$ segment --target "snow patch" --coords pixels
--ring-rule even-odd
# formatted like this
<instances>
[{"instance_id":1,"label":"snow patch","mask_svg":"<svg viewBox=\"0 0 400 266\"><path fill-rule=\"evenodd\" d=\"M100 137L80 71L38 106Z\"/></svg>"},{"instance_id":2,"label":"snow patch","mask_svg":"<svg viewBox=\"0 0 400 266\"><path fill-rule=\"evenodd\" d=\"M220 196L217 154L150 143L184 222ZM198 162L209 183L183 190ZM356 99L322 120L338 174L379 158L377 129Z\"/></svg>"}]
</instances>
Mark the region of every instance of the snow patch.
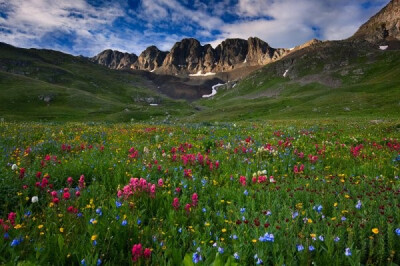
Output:
<instances>
[{"instance_id":1,"label":"snow patch","mask_svg":"<svg viewBox=\"0 0 400 266\"><path fill-rule=\"evenodd\" d=\"M151 104L149 105L151 106L158 106L158 104L153 103Z\"/></svg>"},{"instance_id":2,"label":"snow patch","mask_svg":"<svg viewBox=\"0 0 400 266\"><path fill-rule=\"evenodd\" d=\"M216 75L216 73L210 72L208 72L204 74L202 74L202 71L199 71L195 74L189 74L189 76L209 76Z\"/></svg>"},{"instance_id":3,"label":"snow patch","mask_svg":"<svg viewBox=\"0 0 400 266\"><path fill-rule=\"evenodd\" d=\"M379 46L379 49L382 50L386 50L388 47L388 45L384 45L386 46Z\"/></svg>"},{"instance_id":4,"label":"snow patch","mask_svg":"<svg viewBox=\"0 0 400 266\"><path fill-rule=\"evenodd\" d=\"M212 93L207 95L203 95L202 97L204 98L208 98L213 96L216 95L217 92L217 88L221 86L226 85L224 84L218 83L220 84L217 84L213 86L212 87Z\"/></svg>"},{"instance_id":5,"label":"snow patch","mask_svg":"<svg viewBox=\"0 0 400 266\"><path fill-rule=\"evenodd\" d=\"M293 48L289 48L290 51L294 50L295 48L294 46Z\"/></svg>"},{"instance_id":6,"label":"snow patch","mask_svg":"<svg viewBox=\"0 0 400 266\"><path fill-rule=\"evenodd\" d=\"M154 72L156 70L154 69L149 72Z\"/></svg>"},{"instance_id":7,"label":"snow patch","mask_svg":"<svg viewBox=\"0 0 400 266\"><path fill-rule=\"evenodd\" d=\"M284 77L286 77L289 70L288 68L284 73L283 76Z\"/></svg>"},{"instance_id":8,"label":"snow patch","mask_svg":"<svg viewBox=\"0 0 400 266\"><path fill-rule=\"evenodd\" d=\"M246 57L243 63L247 63L247 57Z\"/></svg>"}]
</instances>

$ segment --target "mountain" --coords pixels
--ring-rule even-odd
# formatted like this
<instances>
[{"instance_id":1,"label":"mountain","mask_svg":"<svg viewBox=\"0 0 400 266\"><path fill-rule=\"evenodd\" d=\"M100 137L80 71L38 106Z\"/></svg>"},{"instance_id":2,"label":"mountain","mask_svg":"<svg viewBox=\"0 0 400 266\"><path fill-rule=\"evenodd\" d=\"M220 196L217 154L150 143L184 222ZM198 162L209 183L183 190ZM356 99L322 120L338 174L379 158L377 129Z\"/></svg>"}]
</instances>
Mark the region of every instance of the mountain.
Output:
<instances>
[{"instance_id":1,"label":"mountain","mask_svg":"<svg viewBox=\"0 0 400 266\"><path fill-rule=\"evenodd\" d=\"M149 47L137 57L133 54L107 50L90 59L43 49L23 49L0 43L0 117L9 120L46 120L115 121L146 120L171 121L171 117L184 121L211 121L317 118L333 118L398 119L400 92L400 47L397 32L393 25L398 25L398 1L393 1L364 25L353 37L343 41L325 41L313 40L291 49L274 49L258 38L240 39L227 39L214 49L211 45L202 45L195 38L184 39L174 45L170 52L162 52L154 46ZM385 23L383 34L380 28L373 25Z\"/></svg>"},{"instance_id":2,"label":"mountain","mask_svg":"<svg viewBox=\"0 0 400 266\"><path fill-rule=\"evenodd\" d=\"M164 52L159 50L156 46L151 46L147 48L146 49L146 50L141 53L136 61L132 64L131 64L130 68L135 69L145 70L152 71L161 67L168 53L169 52Z\"/></svg>"},{"instance_id":3,"label":"mountain","mask_svg":"<svg viewBox=\"0 0 400 266\"><path fill-rule=\"evenodd\" d=\"M400 41L400 0L391 0L384 8L375 15L369 19L366 23L361 26L357 32L353 35L351 39L363 39L373 43L377 43L387 41L395 40Z\"/></svg>"},{"instance_id":4,"label":"mountain","mask_svg":"<svg viewBox=\"0 0 400 266\"><path fill-rule=\"evenodd\" d=\"M124 53L110 50L106 50L100 53L91 59L94 62L108 67L112 69L127 69L127 68L151 71L155 71L162 74L195 74L200 75L208 73L215 73L231 71L238 68L253 66L262 66L279 59L291 51L287 49L276 49L271 47L265 42L256 37L252 37L247 40L239 39L227 39L220 44L215 49L209 44L201 45L199 41L193 38L187 38L175 43L171 50L167 52L160 51L156 46L151 46L141 53L138 58L133 54Z\"/></svg>"},{"instance_id":5,"label":"mountain","mask_svg":"<svg viewBox=\"0 0 400 266\"><path fill-rule=\"evenodd\" d=\"M134 54L124 53L114 50L107 49L90 59L94 62L112 69L129 69L138 59L137 55Z\"/></svg>"}]
</instances>

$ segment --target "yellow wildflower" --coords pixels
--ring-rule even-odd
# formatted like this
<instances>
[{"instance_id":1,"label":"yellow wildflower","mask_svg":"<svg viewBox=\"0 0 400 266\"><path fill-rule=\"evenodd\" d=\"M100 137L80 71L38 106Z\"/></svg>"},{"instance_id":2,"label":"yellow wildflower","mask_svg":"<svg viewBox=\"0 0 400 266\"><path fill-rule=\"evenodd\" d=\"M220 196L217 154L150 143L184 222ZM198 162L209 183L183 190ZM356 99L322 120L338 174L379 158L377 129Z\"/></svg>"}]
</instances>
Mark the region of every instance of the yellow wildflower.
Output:
<instances>
[{"instance_id":1,"label":"yellow wildflower","mask_svg":"<svg viewBox=\"0 0 400 266\"><path fill-rule=\"evenodd\" d=\"M19 229L23 227L22 226L21 224L16 224L18 225L14 226L15 229Z\"/></svg>"}]
</instances>

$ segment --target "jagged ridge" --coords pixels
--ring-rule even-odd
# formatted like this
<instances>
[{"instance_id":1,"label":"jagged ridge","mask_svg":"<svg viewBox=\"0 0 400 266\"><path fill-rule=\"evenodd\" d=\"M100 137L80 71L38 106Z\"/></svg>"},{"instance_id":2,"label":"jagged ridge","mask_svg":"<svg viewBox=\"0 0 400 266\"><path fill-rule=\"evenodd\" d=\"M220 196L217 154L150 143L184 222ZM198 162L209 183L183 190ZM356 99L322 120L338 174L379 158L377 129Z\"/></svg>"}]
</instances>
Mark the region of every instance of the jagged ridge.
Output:
<instances>
[{"instance_id":1,"label":"jagged ridge","mask_svg":"<svg viewBox=\"0 0 400 266\"><path fill-rule=\"evenodd\" d=\"M382 41L389 40L400 40L400 0L391 0L386 6L359 28L359 29L350 39L363 39L373 43L378 43Z\"/></svg>"},{"instance_id":2,"label":"jagged ridge","mask_svg":"<svg viewBox=\"0 0 400 266\"><path fill-rule=\"evenodd\" d=\"M290 50L281 48L276 49L271 47L267 43L256 37L251 37L247 40L241 39L227 39L217 46L215 49L209 44L202 46L199 41L193 38L187 38L175 43L170 52L165 52L161 51L155 46L151 46L141 53L138 58L135 54L123 53L118 51L106 50L91 58L92 61L113 69L134 69L151 71L155 71L165 74L185 74L206 73L211 72L215 73L233 70L233 69L245 66L261 66L277 60L290 52Z\"/></svg>"}]
</instances>

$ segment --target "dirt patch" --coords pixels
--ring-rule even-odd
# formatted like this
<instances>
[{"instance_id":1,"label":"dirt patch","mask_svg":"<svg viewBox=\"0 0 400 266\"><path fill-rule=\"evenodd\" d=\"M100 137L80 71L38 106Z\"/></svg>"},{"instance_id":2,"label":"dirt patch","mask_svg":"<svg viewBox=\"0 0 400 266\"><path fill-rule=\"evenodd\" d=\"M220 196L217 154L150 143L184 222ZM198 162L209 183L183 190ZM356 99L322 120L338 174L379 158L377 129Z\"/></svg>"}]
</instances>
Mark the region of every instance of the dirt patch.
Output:
<instances>
[{"instance_id":1,"label":"dirt patch","mask_svg":"<svg viewBox=\"0 0 400 266\"><path fill-rule=\"evenodd\" d=\"M335 88L337 88L341 86L342 84L341 80L333 78L328 74L317 74L313 75L309 75L301 78L299 78L292 81L298 83L301 85L306 85L312 83L319 83L328 87Z\"/></svg>"},{"instance_id":2,"label":"dirt patch","mask_svg":"<svg viewBox=\"0 0 400 266\"><path fill-rule=\"evenodd\" d=\"M248 95L242 96L246 99L255 99L264 97L271 98L276 98L280 95L283 90L283 88L279 88L271 89L266 89L266 90L255 93L253 93Z\"/></svg>"}]
</instances>

